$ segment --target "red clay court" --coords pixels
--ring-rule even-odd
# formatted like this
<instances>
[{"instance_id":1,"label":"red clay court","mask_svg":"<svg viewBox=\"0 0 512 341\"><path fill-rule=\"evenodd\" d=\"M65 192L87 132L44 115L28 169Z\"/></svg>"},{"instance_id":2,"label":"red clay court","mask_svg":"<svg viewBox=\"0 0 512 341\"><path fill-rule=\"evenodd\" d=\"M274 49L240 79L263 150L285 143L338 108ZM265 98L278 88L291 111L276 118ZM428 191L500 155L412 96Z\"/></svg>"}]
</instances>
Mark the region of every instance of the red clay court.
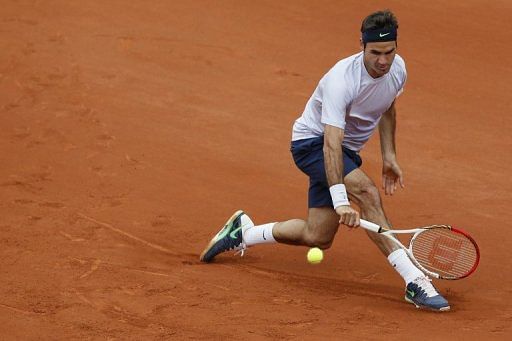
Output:
<instances>
[{"instance_id":1,"label":"red clay court","mask_svg":"<svg viewBox=\"0 0 512 341\"><path fill-rule=\"evenodd\" d=\"M92 339L97 340L186 339L288 339L292 340L365 339L508 339L512 336L511 271L512 142L510 37L512 4L508 1L273 1L187 1L97 1L3 1L0 17L0 111L3 125L0 134L0 339ZM199 264L198 256L205 244L235 210L244 209L257 224L307 216L307 178L296 169L288 149L292 126L322 75L338 60L357 52L361 20L370 12L390 7L400 22L398 52L406 60L409 75L406 89L397 104L398 118L397 143L399 161L404 170L406 189L385 200L386 211L397 228L443 223L461 227L476 237L483 255L477 273L461 281L436 281L436 285L452 304L451 312L438 314L418 310L403 300L403 283L362 230L341 230L321 265L311 266L305 261L306 248L278 245L253 247L241 258L225 253L214 264ZM363 151L363 169L376 181L380 181L381 162L378 139L374 136Z\"/></svg>"}]
</instances>

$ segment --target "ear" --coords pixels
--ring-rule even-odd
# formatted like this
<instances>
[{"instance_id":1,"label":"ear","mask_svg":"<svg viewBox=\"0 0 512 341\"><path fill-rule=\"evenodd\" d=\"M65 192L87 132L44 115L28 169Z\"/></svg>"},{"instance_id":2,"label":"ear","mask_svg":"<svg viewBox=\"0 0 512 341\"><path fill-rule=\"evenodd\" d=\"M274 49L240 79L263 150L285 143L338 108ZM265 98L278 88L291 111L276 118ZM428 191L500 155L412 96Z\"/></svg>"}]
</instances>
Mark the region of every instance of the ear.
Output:
<instances>
[{"instance_id":1,"label":"ear","mask_svg":"<svg viewBox=\"0 0 512 341\"><path fill-rule=\"evenodd\" d=\"M362 40L362 38L360 38L360 46L361 50L364 50L364 44Z\"/></svg>"}]
</instances>

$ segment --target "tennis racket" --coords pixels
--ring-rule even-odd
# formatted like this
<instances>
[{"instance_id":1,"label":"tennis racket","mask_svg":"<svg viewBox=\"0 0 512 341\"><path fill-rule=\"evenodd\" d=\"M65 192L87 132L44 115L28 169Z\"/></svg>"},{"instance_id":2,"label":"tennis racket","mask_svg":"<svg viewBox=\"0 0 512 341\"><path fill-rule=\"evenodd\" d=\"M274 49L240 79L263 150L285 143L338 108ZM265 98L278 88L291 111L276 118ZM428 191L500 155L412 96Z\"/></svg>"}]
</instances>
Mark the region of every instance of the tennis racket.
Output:
<instances>
[{"instance_id":1,"label":"tennis racket","mask_svg":"<svg viewBox=\"0 0 512 341\"><path fill-rule=\"evenodd\" d=\"M435 225L405 230L390 230L373 223L360 219L360 226L370 231L383 235L395 243L406 252L413 263L426 274L433 278L452 280L461 279L467 277L475 271L479 263L480 255L478 246L472 237L467 233L463 231L452 227L448 225ZM407 249L393 234L413 234Z\"/></svg>"}]
</instances>

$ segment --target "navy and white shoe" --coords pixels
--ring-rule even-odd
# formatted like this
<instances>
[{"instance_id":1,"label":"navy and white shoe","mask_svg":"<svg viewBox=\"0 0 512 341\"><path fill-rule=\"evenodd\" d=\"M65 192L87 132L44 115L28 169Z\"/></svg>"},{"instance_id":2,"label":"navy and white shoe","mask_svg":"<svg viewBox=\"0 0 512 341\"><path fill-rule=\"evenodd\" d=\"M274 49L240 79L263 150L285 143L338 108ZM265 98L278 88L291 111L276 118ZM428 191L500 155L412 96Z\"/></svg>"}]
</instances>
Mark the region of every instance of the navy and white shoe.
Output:
<instances>
[{"instance_id":1,"label":"navy and white shoe","mask_svg":"<svg viewBox=\"0 0 512 341\"><path fill-rule=\"evenodd\" d=\"M211 240L200 256L200 261L209 263L219 254L226 251L233 250L241 252L242 257L247 247L243 239L244 232L249 228L254 226L254 224L250 218L243 211L239 210L232 216L215 236Z\"/></svg>"},{"instance_id":2,"label":"navy and white shoe","mask_svg":"<svg viewBox=\"0 0 512 341\"><path fill-rule=\"evenodd\" d=\"M417 278L412 282L408 283L405 294L405 299L406 301L414 304L417 308L421 308L428 309L436 311L446 311L450 310L450 306L447 300L437 292L436 288L431 284L431 280L427 276L422 276Z\"/></svg>"}]
</instances>

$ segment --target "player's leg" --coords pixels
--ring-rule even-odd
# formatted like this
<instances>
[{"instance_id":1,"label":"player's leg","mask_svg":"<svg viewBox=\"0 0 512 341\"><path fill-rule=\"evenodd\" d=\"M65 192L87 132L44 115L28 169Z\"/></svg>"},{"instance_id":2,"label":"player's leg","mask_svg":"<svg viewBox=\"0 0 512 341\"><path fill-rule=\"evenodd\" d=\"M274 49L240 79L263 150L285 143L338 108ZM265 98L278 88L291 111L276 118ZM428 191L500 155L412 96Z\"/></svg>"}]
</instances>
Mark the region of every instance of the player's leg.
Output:
<instances>
[{"instance_id":1,"label":"player's leg","mask_svg":"<svg viewBox=\"0 0 512 341\"><path fill-rule=\"evenodd\" d=\"M271 223L255 226L249 216L242 211L238 211L228 220L224 226L211 240L200 256L200 260L204 262L210 262L220 253L231 250L240 250L243 252L246 248L257 244L274 243L276 242L295 245L301 245L326 249L330 247L339 226L337 213L330 207L321 207L317 208L310 208L309 213L308 220L294 219L282 222L275 223Z\"/></svg>"},{"instance_id":2,"label":"player's leg","mask_svg":"<svg viewBox=\"0 0 512 341\"><path fill-rule=\"evenodd\" d=\"M411 262L406 253L385 237L379 234L367 231L368 235L371 239L387 257L389 262L402 277L406 284L406 290L405 299L419 307L442 311L450 310L449 302L441 295L437 291L428 278ZM356 169L344 177L345 183L351 200L359 206L361 211L361 218L374 222L384 227L391 228L391 225L384 212L379 192L372 180L360 169Z\"/></svg>"},{"instance_id":3,"label":"player's leg","mask_svg":"<svg viewBox=\"0 0 512 341\"><path fill-rule=\"evenodd\" d=\"M309 212L307 221L296 219L276 223L273 228L273 235L276 241L282 243L296 245L301 245L326 249L330 247L339 226L339 217L331 207L314 207L309 209Z\"/></svg>"},{"instance_id":4,"label":"player's leg","mask_svg":"<svg viewBox=\"0 0 512 341\"><path fill-rule=\"evenodd\" d=\"M359 206L362 219L370 221L387 228L392 228L384 212L379 192L372 180L360 169L355 169L345 177L345 184L351 201ZM374 232L366 231L368 235L381 251L385 255L407 283L412 281L423 274L408 258L404 251L400 249L397 245L382 235ZM397 264L395 259L398 254L399 262Z\"/></svg>"},{"instance_id":5,"label":"player's leg","mask_svg":"<svg viewBox=\"0 0 512 341\"><path fill-rule=\"evenodd\" d=\"M391 228L391 225L385 214L380 197L379 191L373 182L361 169L357 168L345 176L344 180L350 200L356 204L360 209L361 218L370 221L387 228ZM367 231L368 235L385 256L398 249L396 245L388 239L382 235Z\"/></svg>"}]
</instances>

